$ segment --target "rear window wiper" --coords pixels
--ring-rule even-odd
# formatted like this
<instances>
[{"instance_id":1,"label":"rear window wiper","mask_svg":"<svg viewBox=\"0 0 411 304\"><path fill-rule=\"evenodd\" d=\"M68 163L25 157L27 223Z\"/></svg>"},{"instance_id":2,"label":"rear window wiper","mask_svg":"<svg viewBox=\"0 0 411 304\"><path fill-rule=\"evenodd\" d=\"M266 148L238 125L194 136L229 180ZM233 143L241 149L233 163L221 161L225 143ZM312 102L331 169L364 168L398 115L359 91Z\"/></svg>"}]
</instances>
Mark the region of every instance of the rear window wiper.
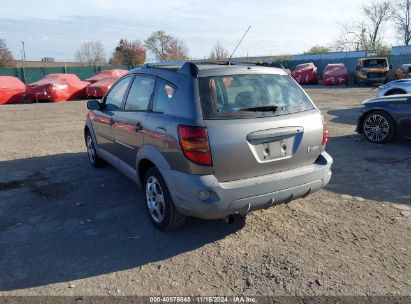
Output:
<instances>
[{"instance_id":1,"label":"rear window wiper","mask_svg":"<svg viewBox=\"0 0 411 304\"><path fill-rule=\"evenodd\" d=\"M243 111L258 112L276 112L278 108L278 106L258 106L256 107L252 107L239 109L239 111Z\"/></svg>"}]
</instances>

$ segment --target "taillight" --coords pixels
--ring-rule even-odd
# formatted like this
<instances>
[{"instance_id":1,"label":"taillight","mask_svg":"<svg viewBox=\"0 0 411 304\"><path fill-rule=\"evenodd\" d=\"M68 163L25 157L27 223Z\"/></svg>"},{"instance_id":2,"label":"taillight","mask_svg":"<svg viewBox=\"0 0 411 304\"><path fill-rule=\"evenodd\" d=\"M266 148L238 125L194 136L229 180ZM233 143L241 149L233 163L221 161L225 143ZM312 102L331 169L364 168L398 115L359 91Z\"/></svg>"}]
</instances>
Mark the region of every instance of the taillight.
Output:
<instances>
[{"instance_id":1,"label":"taillight","mask_svg":"<svg viewBox=\"0 0 411 304\"><path fill-rule=\"evenodd\" d=\"M323 124L323 133L322 146L325 146L328 141L328 126L325 120L323 115L321 115Z\"/></svg>"},{"instance_id":2,"label":"taillight","mask_svg":"<svg viewBox=\"0 0 411 304\"><path fill-rule=\"evenodd\" d=\"M206 128L202 127L198 127L183 125L179 125L178 130L179 139L182 151L187 158L191 161L197 164L202 165L206 165L208 166L212 164L211 154L209 145L208 141L208 137Z\"/></svg>"}]
</instances>

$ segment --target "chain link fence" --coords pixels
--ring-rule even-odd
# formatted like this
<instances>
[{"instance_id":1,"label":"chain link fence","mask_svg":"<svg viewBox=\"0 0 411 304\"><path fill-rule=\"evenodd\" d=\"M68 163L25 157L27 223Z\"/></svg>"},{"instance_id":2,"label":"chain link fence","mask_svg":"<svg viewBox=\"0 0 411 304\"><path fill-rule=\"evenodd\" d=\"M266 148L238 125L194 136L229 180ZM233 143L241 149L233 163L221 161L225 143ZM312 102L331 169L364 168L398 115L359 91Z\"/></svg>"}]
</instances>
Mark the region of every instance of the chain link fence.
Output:
<instances>
[{"instance_id":1,"label":"chain link fence","mask_svg":"<svg viewBox=\"0 0 411 304\"><path fill-rule=\"evenodd\" d=\"M89 78L101 70L124 69L129 70L140 66L103 66L101 67L52 67L48 68L44 67L40 68L25 68L24 70L21 68L0 68L0 76L13 76L17 77L27 84L34 82L40 79L45 75L55 73L66 73L75 74L82 80ZM285 60L281 61L284 67L293 71L298 64L312 62L317 66L319 79L322 79L324 69L329 64L338 63L342 63L346 66L350 76L350 81L353 82L355 77L355 71L356 63L358 58L352 58L342 57L340 58L324 58L309 60L311 59L299 60ZM390 65L392 65L391 75L393 75L396 69L398 69L401 64L407 63L411 63L411 54L405 55L395 55L387 56L389 60Z\"/></svg>"},{"instance_id":2,"label":"chain link fence","mask_svg":"<svg viewBox=\"0 0 411 304\"><path fill-rule=\"evenodd\" d=\"M112 66L92 67L86 66L88 67L52 67L30 68L0 68L0 76L14 76L18 78L22 81L27 84L40 80L44 76L48 74L62 73L73 74L77 75L81 80L83 80L91 77L101 70L123 69L128 70L139 67L140 66Z\"/></svg>"}]
</instances>

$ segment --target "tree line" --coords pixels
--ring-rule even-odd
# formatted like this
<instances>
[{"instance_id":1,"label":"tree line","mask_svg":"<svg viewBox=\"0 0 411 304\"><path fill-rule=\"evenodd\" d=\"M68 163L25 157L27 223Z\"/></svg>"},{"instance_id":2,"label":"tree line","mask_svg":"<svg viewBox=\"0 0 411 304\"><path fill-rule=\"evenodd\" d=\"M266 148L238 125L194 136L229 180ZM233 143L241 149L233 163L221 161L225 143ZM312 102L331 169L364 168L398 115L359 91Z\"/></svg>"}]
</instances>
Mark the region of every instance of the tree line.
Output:
<instances>
[{"instance_id":1,"label":"tree line","mask_svg":"<svg viewBox=\"0 0 411 304\"><path fill-rule=\"evenodd\" d=\"M105 64L118 65L134 66L143 64L146 60L148 50L152 53L157 61L178 60L188 60L188 49L184 42L176 37L168 34L163 31L154 32L143 42L136 40L121 39L108 60L107 59L103 43L99 41L93 40L82 43L74 55L74 60L88 66L100 66ZM14 59L11 52L7 46L5 41L0 38L0 67L12 67ZM215 45L211 50L209 58L216 60L228 59L228 53L219 41Z\"/></svg>"},{"instance_id":2,"label":"tree line","mask_svg":"<svg viewBox=\"0 0 411 304\"><path fill-rule=\"evenodd\" d=\"M368 50L384 52L388 52L390 48L386 42L383 34L385 26L392 25L395 30L397 39L407 46L411 44L411 0L404 0L386 1L388 0L376 1L374 0L365 4L361 7L361 18L341 25L340 32L335 40L330 45L326 46L316 45L311 48L306 54L315 54L326 53L336 51L351 51Z\"/></svg>"},{"instance_id":3,"label":"tree line","mask_svg":"<svg viewBox=\"0 0 411 304\"><path fill-rule=\"evenodd\" d=\"M146 61L147 51L151 51L157 61L171 60L184 60L188 59L188 49L183 41L162 31L153 32L144 42L136 40L121 39L112 54L108 61L109 64L114 65L125 65L130 66L141 65ZM76 61L80 62L85 65L101 65L107 63L103 44L99 41L89 41L81 44L80 48L76 52L74 57Z\"/></svg>"},{"instance_id":4,"label":"tree line","mask_svg":"<svg viewBox=\"0 0 411 304\"><path fill-rule=\"evenodd\" d=\"M112 65L119 65L134 66L143 64L147 58L147 50L152 53L157 61L167 61L188 60L188 49L184 42L176 37L168 34L163 31L155 31L143 42L136 40L130 41L126 39L121 39L107 62L104 47L100 41L90 41L82 43L80 47L76 52L74 57L76 61L80 62L85 65L99 66L108 63ZM228 53L219 41L215 45L211 50L209 58L215 60L228 59Z\"/></svg>"}]
</instances>

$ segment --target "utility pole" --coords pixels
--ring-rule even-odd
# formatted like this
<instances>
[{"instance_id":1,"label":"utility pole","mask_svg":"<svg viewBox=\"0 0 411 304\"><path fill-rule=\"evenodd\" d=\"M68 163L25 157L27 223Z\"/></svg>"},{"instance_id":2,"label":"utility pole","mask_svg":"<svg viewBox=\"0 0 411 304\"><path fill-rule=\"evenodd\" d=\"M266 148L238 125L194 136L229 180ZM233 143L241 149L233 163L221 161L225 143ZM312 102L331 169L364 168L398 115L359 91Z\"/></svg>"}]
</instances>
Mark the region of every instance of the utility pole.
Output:
<instances>
[{"instance_id":1,"label":"utility pole","mask_svg":"<svg viewBox=\"0 0 411 304\"><path fill-rule=\"evenodd\" d=\"M24 61L27 61L26 57L25 48L25 44L23 40L22 43L22 47L23 51Z\"/></svg>"},{"instance_id":2,"label":"utility pole","mask_svg":"<svg viewBox=\"0 0 411 304\"><path fill-rule=\"evenodd\" d=\"M22 45L22 63L23 79L24 83L26 83L25 65L26 60L25 45L23 40Z\"/></svg>"}]
</instances>

